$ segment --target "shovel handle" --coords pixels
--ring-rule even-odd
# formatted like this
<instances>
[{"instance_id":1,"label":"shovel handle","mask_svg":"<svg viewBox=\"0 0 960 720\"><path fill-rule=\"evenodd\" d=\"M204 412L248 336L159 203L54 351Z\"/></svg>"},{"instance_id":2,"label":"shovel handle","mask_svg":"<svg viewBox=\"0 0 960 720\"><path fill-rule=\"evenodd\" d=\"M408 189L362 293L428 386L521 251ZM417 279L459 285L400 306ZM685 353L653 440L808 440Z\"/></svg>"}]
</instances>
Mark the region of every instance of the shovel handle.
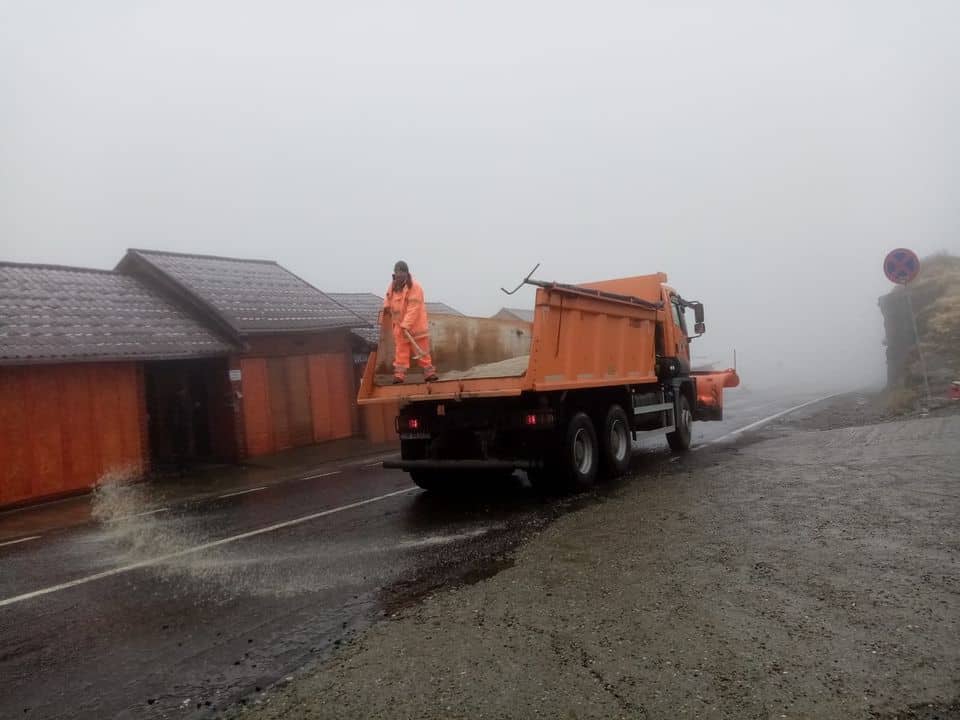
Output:
<instances>
[{"instance_id":1,"label":"shovel handle","mask_svg":"<svg viewBox=\"0 0 960 720\"><path fill-rule=\"evenodd\" d=\"M408 329L403 329L403 332L414 350L414 355L413 359L418 359L422 358L426 354L420 347Z\"/></svg>"}]
</instances>

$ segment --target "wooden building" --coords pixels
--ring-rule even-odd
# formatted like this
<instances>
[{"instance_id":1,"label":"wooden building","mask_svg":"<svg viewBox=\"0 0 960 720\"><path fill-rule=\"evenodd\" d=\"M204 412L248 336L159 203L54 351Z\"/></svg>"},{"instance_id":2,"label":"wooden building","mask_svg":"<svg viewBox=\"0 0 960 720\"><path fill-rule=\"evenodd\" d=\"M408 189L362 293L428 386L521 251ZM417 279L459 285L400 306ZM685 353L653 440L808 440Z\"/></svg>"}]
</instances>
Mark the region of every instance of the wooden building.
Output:
<instances>
[{"instance_id":1,"label":"wooden building","mask_svg":"<svg viewBox=\"0 0 960 720\"><path fill-rule=\"evenodd\" d=\"M107 473L144 474L151 462L151 431L146 389L147 378L157 368L182 365L221 366L225 373L229 354L240 349L167 299L135 279L118 273L52 266L0 263L0 507L88 489ZM177 409L175 433L184 434L190 420L187 414L200 412L183 402Z\"/></svg>"},{"instance_id":2,"label":"wooden building","mask_svg":"<svg viewBox=\"0 0 960 720\"><path fill-rule=\"evenodd\" d=\"M134 474L202 462L230 462L308 444L349 437L363 432L355 401L354 330L368 325L364 319L274 262L136 250L130 250L113 271L0 262L0 507L89 489L108 473ZM384 440L379 431L372 441Z\"/></svg>"}]
</instances>

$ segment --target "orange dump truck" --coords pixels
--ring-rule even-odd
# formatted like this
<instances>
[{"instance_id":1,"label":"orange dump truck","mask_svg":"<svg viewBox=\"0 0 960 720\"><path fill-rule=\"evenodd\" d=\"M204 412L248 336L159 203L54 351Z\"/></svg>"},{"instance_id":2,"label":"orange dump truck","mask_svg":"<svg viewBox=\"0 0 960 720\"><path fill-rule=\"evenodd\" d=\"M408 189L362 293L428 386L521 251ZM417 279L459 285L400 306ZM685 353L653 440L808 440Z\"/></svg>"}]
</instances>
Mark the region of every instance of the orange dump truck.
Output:
<instances>
[{"instance_id":1,"label":"orange dump truck","mask_svg":"<svg viewBox=\"0 0 960 720\"><path fill-rule=\"evenodd\" d=\"M436 315L430 318L431 346L440 381L428 384L412 373L404 385L392 385L392 336L383 331L379 350L368 361L358 397L359 404L402 403L396 425L401 441L401 459L384 465L408 471L417 485L430 490L449 485L467 473L487 472L508 474L522 468L535 485L590 486L599 476L614 477L628 470L633 440L641 433L664 433L673 451L684 452L690 447L692 421L723 419L723 389L740 384L735 371L691 372L689 342L705 331L703 304L686 300L666 284L665 273L576 285L525 279L525 283L537 286L533 323ZM695 336L689 336L686 310L693 310Z\"/></svg>"}]
</instances>

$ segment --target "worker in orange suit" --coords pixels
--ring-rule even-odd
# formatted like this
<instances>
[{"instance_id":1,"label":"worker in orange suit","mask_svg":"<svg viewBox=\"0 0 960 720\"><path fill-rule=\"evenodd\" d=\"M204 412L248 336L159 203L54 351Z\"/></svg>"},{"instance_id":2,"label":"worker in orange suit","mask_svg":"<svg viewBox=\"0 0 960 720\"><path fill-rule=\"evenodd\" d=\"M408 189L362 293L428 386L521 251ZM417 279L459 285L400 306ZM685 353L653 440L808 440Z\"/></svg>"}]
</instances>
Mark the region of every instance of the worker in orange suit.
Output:
<instances>
[{"instance_id":1,"label":"worker in orange suit","mask_svg":"<svg viewBox=\"0 0 960 720\"><path fill-rule=\"evenodd\" d=\"M395 347L394 370L394 384L404 384L412 356L423 369L425 382L433 382L439 380L430 355L428 321L423 288L412 277L406 262L398 261L394 266L393 279L385 295L383 321L391 323Z\"/></svg>"}]
</instances>

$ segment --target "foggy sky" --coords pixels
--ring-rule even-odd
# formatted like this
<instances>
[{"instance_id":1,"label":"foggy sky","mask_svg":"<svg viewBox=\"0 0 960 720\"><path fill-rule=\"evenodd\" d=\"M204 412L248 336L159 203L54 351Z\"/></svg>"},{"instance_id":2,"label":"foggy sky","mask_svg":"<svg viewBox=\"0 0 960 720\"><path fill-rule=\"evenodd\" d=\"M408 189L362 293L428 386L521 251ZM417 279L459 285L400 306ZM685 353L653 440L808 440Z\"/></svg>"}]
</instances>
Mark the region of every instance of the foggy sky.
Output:
<instances>
[{"instance_id":1,"label":"foggy sky","mask_svg":"<svg viewBox=\"0 0 960 720\"><path fill-rule=\"evenodd\" d=\"M394 260L405 258L432 298L476 315L531 302L530 293L508 300L497 291L542 261L541 278L575 282L664 271L683 295L706 303L708 334L695 344L695 354L729 363L736 347L745 385L769 385L783 376L835 385L875 383L883 378L882 320L875 300L890 287L881 274L882 257L892 247L960 251L960 42L960 3L952 2L433 2L264 3L4 0L0 13L0 259L110 268L131 247L275 259L324 290L384 292Z\"/></svg>"}]
</instances>

